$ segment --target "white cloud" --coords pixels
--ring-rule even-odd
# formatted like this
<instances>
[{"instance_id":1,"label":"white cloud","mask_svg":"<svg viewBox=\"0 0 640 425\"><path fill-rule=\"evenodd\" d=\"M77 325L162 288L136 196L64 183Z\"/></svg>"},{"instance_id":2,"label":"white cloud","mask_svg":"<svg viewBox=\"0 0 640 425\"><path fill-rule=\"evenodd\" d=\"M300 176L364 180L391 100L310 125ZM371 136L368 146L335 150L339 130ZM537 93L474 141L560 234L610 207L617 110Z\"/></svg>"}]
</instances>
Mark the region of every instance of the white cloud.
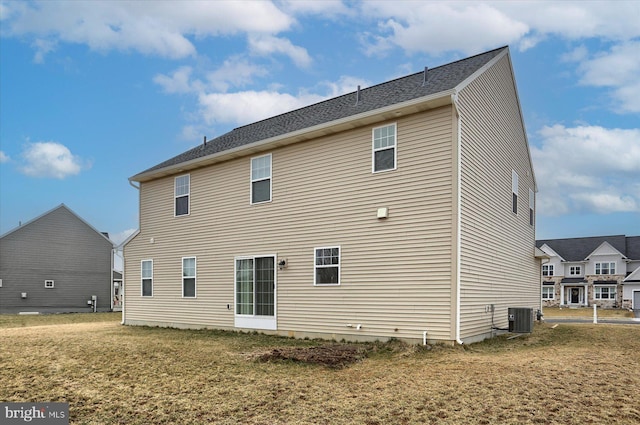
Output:
<instances>
[{"instance_id":1,"label":"white cloud","mask_svg":"<svg viewBox=\"0 0 640 425\"><path fill-rule=\"evenodd\" d=\"M579 66L578 71L581 75L580 84L591 86L613 88L611 95L614 101L613 109L623 113L636 113L640 112L640 69L640 41L633 41L613 46L609 51L584 60Z\"/></svg>"},{"instance_id":2,"label":"white cloud","mask_svg":"<svg viewBox=\"0 0 640 425\"><path fill-rule=\"evenodd\" d=\"M196 54L196 48L188 37L202 38L212 36L242 33L276 33L289 29L295 20L281 11L272 2L253 2L249 3L232 1L206 2L198 1L162 2L66 1L62 2L40 1L31 3L21 2L3 3L3 29L6 35L21 36L32 36L40 41L34 44L36 51L35 61L43 61L45 55L59 42L83 44L97 51L132 50L145 54L173 58L182 58Z\"/></svg>"},{"instance_id":3,"label":"white cloud","mask_svg":"<svg viewBox=\"0 0 640 425\"><path fill-rule=\"evenodd\" d=\"M306 49L292 44L290 40L269 35L250 35L248 39L250 50L255 54L263 56L268 56L277 53L287 55L299 68L306 68L310 66L312 60Z\"/></svg>"},{"instance_id":4,"label":"white cloud","mask_svg":"<svg viewBox=\"0 0 640 425\"><path fill-rule=\"evenodd\" d=\"M132 235L137 229L127 229L117 233L112 233L109 235L111 241L118 245L125 241L128 237Z\"/></svg>"},{"instance_id":5,"label":"white cloud","mask_svg":"<svg viewBox=\"0 0 640 425\"><path fill-rule=\"evenodd\" d=\"M266 76L269 72L264 67L251 63L240 56L234 56L224 61L221 67L207 75L207 79L209 86L216 90L225 92L231 87L242 87L253 82L253 78Z\"/></svg>"},{"instance_id":6,"label":"white cloud","mask_svg":"<svg viewBox=\"0 0 640 425\"><path fill-rule=\"evenodd\" d=\"M28 144L22 154L24 161L21 171L25 174L32 177L39 177L63 179L71 175L79 174L82 169L90 168L91 164L72 154L70 150L64 145L54 142L37 142Z\"/></svg>"},{"instance_id":7,"label":"white cloud","mask_svg":"<svg viewBox=\"0 0 640 425\"><path fill-rule=\"evenodd\" d=\"M340 0L325 0L321 1L315 0L286 0L281 2L283 9L293 14L306 15L319 15L331 18L343 15L348 15L352 16L355 14L355 10L348 7Z\"/></svg>"},{"instance_id":8,"label":"white cloud","mask_svg":"<svg viewBox=\"0 0 640 425\"><path fill-rule=\"evenodd\" d=\"M394 45L410 52L423 52L434 54L450 51L458 51L470 54L507 44L516 44L522 50L530 49L550 35L554 35L570 40L598 37L610 40L630 40L640 35L640 27L637 23L640 12L640 2L616 2L615 7L607 2L546 2L542 1L520 2L495 1L491 2L421 2L407 1L385 2L362 2L362 15L378 20L378 31L363 35L364 48L368 54L383 53Z\"/></svg>"},{"instance_id":9,"label":"white cloud","mask_svg":"<svg viewBox=\"0 0 640 425\"><path fill-rule=\"evenodd\" d=\"M323 96L311 94L303 94L297 97L289 94L270 91L245 91L232 93L218 93L200 94L199 101L202 116L207 124L220 123L231 123L239 125L244 125L302 107L323 100Z\"/></svg>"},{"instance_id":10,"label":"white cloud","mask_svg":"<svg viewBox=\"0 0 640 425\"><path fill-rule=\"evenodd\" d=\"M587 126L567 127L560 125L550 127L544 127L539 132L542 142L541 146L531 148L539 189L537 211L543 215L561 215L571 212L604 213L640 211L640 193L637 179L640 175L640 129L609 129L597 126Z\"/></svg>"},{"instance_id":11,"label":"white cloud","mask_svg":"<svg viewBox=\"0 0 640 425\"><path fill-rule=\"evenodd\" d=\"M195 92L203 88L203 84L198 80L191 80L192 68L189 66L182 66L177 69L169 76L162 74L157 74L153 79L154 82L162 87L165 92L171 94L182 94Z\"/></svg>"},{"instance_id":12,"label":"white cloud","mask_svg":"<svg viewBox=\"0 0 640 425\"><path fill-rule=\"evenodd\" d=\"M7 155L2 151L0 151L0 163L5 163L10 161L10 157Z\"/></svg>"}]
</instances>

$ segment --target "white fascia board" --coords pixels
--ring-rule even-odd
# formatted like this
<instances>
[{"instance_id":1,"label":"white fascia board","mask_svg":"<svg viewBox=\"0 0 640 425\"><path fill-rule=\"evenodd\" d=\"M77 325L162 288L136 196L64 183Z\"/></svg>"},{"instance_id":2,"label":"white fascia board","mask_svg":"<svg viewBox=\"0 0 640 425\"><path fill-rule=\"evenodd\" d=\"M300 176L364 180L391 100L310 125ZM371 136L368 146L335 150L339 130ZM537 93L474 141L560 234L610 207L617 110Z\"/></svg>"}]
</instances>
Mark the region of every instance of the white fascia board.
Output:
<instances>
[{"instance_id":1,"label":"white fascia board","mask_svg":"<svg viewBox=\"0 0 640 425\"><path fill-rule=\"evenodd\" d=\"M424 110L451 104L451 95L455 94L455 88L431 95L392 105L310 127L255 142L176 164L171 165L160 169L137 174L129 178L130 182L142 182L169 175L201 167L210 163L219 162L251 153L308 140L317 137L357 127L349 124L360 121L366 121L363 125L395 118L391 116L385 116L385 114L396 113L398 117L405 113L414 113L421 109L414 109L433 102L433 106L425 107Z\"/></svg>"}]
</instances>

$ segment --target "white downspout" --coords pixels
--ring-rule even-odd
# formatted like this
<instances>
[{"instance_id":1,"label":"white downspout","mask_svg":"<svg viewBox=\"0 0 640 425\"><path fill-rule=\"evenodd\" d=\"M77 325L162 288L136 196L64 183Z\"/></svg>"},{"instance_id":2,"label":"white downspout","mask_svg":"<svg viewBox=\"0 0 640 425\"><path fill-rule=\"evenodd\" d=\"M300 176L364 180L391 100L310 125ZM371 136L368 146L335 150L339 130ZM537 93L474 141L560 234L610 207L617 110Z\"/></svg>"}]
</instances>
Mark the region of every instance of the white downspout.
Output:
<instances>
[{"instance_id":1,"label":"white downspout","mask_svg":"<svg viewBox=\"0 0 640 425\"><path fill-rule=\"evenodd\" d=\"M456 151L457 175L457 191L456 238L456 259L457 263L456 270L456 328L456 342L462 346L463 342L460 337L461 311L460 312L461 304L461 289L460 287L461 277L460 271L461 255L461 191L462 187L461 182L461 123L459 111L457 103L457 92L451 95L452 103L457 120L457 147Z\"/></svg>"}]
</instances>

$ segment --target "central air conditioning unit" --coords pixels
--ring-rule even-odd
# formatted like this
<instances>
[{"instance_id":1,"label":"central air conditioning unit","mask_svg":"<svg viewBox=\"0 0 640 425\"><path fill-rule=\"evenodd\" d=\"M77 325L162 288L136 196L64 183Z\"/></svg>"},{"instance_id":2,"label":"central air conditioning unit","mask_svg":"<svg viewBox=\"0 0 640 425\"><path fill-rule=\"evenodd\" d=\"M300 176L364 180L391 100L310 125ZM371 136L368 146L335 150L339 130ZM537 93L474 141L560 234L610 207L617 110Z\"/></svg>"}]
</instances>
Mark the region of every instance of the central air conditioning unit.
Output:
<instances>
[{"instance_id":1,"label":"central air conditioning unit","mask_svg":"<svg viewBox=\"0 0 640 425\"><path fill-rule=\"evenodd\" d=\"M533 329L534 319L533 308L508 308L508 319L509 327L508 325L509 332L516 333L532 333Z\"/></svg>"}]
</instances>

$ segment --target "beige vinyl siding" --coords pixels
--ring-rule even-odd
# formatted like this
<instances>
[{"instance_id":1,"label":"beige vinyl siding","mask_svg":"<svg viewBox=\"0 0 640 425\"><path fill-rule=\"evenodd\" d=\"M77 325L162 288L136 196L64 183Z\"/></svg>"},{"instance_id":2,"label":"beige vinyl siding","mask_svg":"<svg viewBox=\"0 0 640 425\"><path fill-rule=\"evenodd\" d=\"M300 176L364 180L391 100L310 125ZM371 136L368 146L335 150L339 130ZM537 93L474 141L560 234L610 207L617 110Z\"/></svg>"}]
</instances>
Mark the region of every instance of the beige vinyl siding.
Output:
<instances>
[{"instance_id":1,"label":"beige vinyl siding","mask_svg":"<svg viewBox=\"0 0 640 425\"><path fill-rule=\"evenodd\" d=\"M489 69L463 89L459 95L459 109L462 122L461 145L461 187L460 334L461 340L491 333L492 313L486 309L488 305L495 304L494 323L497 327L508 327L507 307L530 307L536 309L540 307L540 289L537 263L534 257L535 238L534 227L529 225L529 189L535 189L529 153L508 55L505 55ZM519 177L517 216L512 212L512 170L516 171Z\"/></svg>"},{"instance_id":2,"label":"beige vinyl siding","mask_svg":"<svg viewBox=\"0 0 640 425\"><path fill-rule=\"evenodd\" d=\"M371 125L265 152L272 153L272 202L250 206L250 158L256 154L191 171L191 208L189 217L173 217L173 176L141 184L141 232L126 247L126 318L129 323L158 323L179 326L202 326L234 328L234 257L249 255L277 255L277 260L287 259L287 268L276 271L277 286L276 309L278 333L299 336L306 333L340 337L368 338L391 337L421 339L423 330L429 331L429 339L450 340L452 220L452 108L448 106L380 124L397 124L397 170L375 173L371 169ZM314 247L341 246L341 286L314 286ZM197 256L197 299L182 299L180 271L182 256ZM140 298L140 263L142 259L154 259L154 298ZM389 207L389 218L381 221L375 217L378 207ZM363 325L361 330L350 329L346 324Z\"/></svg>"}]
</instances>

